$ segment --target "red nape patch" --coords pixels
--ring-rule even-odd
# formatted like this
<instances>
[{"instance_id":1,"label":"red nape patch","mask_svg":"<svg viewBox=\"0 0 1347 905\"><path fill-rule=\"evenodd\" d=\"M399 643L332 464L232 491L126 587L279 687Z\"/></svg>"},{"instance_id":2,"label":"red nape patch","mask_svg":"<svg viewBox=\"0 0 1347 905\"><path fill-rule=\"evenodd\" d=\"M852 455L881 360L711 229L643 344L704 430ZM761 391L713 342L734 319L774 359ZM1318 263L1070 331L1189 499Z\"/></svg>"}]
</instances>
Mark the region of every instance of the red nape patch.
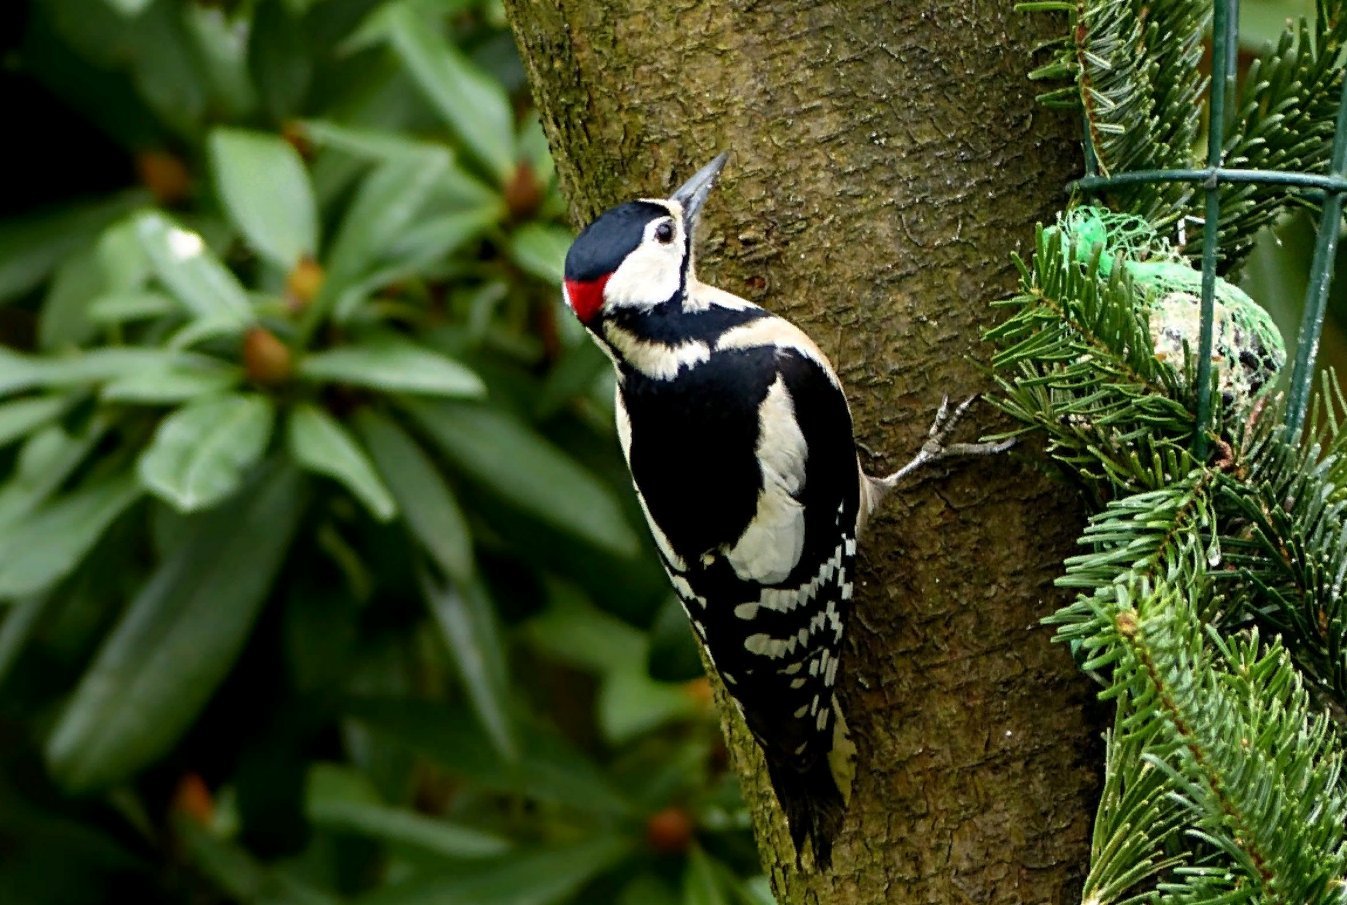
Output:
<instances>
[{"instance_id":1,"label":"red nape patch","mask_svg":"<svg viewBox=\"0 0 1347 905\"><path fill-rule=\"evenodd\" d=\"M596 316L603 304L603 290L612 274L607 274L591 281L566 280L564 284L566 296L573 311L582 323L587 324Z\"/></svg>"}]
</instances>

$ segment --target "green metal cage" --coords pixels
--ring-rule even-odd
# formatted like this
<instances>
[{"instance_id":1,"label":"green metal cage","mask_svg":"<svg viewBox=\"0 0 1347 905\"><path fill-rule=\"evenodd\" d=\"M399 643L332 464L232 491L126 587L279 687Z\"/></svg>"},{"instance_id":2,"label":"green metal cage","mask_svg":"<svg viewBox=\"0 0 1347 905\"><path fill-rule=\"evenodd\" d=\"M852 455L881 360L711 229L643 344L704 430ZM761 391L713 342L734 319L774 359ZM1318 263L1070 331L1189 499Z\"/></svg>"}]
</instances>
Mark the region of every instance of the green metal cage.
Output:
<instances>
[{"instance_id":1,"label":"green metal cage","mask_svg":"<svg viewBox=\"0 0 1347 905\"><path fill-rule=\"evenodd\" d=\"M1085 175L1071 186L1085 192L1099 192L1114 186L1148 182L1187 182L1200 184L1205 193L1205 220L1203 224L1201 310L1197 375L1199 393L1195 447L1199 457L1205 454L1212 412L1211 381L1215 288L1220 210L1219 199L1222 185L1244 183L1284 186L1286 190L1313 193L1323 201L1287 402L1286 429L1289 436L1297 436L1304 426L1333 270L1333 266L1347 188L1347 78L1343 82L1336 118L1328 173L1316 174L1275 170L1236 169L1223 167L1227 99L1235 94L1238 58L1238 0L1214 0L1212 35L1212 74L1208 98L1207 167L1199 169L1163 169L1127 171L1101 176L1088 127L1085 131Z\"/></svg>"}]
</instances>

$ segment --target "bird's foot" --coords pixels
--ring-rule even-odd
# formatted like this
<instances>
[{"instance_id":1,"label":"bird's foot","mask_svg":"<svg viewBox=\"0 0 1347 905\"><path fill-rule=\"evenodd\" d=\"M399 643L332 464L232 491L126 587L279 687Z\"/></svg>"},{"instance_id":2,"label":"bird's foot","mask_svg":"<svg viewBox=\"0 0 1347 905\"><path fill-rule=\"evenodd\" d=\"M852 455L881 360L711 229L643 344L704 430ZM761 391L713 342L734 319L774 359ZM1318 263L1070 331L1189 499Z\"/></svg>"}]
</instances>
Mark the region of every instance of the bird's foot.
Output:
<instances>
[{"instance_id":1,"label":"bird's foot","mask_svg":"<svg viewBox=\"0 0 1347 905\"><path fill-rule=\"evenodd\" d=\"M943 460L962 457L995 455L1005 451L1014 446L1014 439L991 442L965 443L945 443L970 407L980 397L973 395L965 399L957 406L951 409L949 397L944 397L920 451L907 463L893 473L881 478L868 477L872 487L872 508L890 491L906 478L922 468Z\"/></svg>"}]
</instances>

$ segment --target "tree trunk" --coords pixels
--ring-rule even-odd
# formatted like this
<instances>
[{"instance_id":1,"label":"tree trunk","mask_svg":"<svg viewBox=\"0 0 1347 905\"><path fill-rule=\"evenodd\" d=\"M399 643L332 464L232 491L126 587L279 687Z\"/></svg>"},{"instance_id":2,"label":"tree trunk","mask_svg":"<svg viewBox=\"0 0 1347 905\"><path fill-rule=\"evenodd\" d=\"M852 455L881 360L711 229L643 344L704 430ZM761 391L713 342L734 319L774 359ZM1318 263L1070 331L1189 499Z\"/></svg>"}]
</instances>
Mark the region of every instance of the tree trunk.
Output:
<instances>
[{"instance_id":1,"label":"tree trunk","mask_svg":"<svg viewBox=\"0 0 1347 905\"><path fill-rule=\"evenodd\" d=\"M843 377L871 472L886 473L914 453L941 398L986 389L979 333L994 316L987 304L1014 287L1010 252L1030 245L1034 225L1060 206L1078 156L1074 122L1036 109L1027 75L1041 22L1002 3L889 2L596 0L505 0L577 225L616 201L668 192L720 149L733 153L703 217L699 275L796 321L818 341ZM1086 714L1093 693L1038 620L1062 602L1051 584L1081 525L1074 494L1042 476L1033 451L926 475L890 501L866 537L841 695L859 750L857 783L830 874L798 871L759 753L732 708L721 709L767 868L782 904L1073 902L1084 873L1100 763L1097 730Z\"/></svg>"}]
</instances>

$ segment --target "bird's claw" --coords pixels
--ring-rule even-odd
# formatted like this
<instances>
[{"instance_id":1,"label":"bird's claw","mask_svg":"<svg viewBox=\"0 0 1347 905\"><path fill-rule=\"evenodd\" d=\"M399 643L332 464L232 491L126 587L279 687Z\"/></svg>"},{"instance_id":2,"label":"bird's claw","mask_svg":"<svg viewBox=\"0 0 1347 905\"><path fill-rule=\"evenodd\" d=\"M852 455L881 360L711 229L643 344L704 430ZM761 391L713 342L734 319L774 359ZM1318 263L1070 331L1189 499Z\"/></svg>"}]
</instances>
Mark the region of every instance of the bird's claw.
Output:
<instances>
[{"instance_id":1,"label":"bird's claw","mask_svg":"<svg viewBox=\"0 0 1347 905\"><path fill-rule=\"evenodd\" d=\"M890 490L909 475L923 467L941 460L960 457L993 455L1006 451L1015 444L1014 439L991 442L946 444L946 442L972 404L980 397L975 394L966 398L951 410L949 396L944 396L927 434L927 438L917 455L900 469L876 482Z\"/></svg>"}]
</instances>

